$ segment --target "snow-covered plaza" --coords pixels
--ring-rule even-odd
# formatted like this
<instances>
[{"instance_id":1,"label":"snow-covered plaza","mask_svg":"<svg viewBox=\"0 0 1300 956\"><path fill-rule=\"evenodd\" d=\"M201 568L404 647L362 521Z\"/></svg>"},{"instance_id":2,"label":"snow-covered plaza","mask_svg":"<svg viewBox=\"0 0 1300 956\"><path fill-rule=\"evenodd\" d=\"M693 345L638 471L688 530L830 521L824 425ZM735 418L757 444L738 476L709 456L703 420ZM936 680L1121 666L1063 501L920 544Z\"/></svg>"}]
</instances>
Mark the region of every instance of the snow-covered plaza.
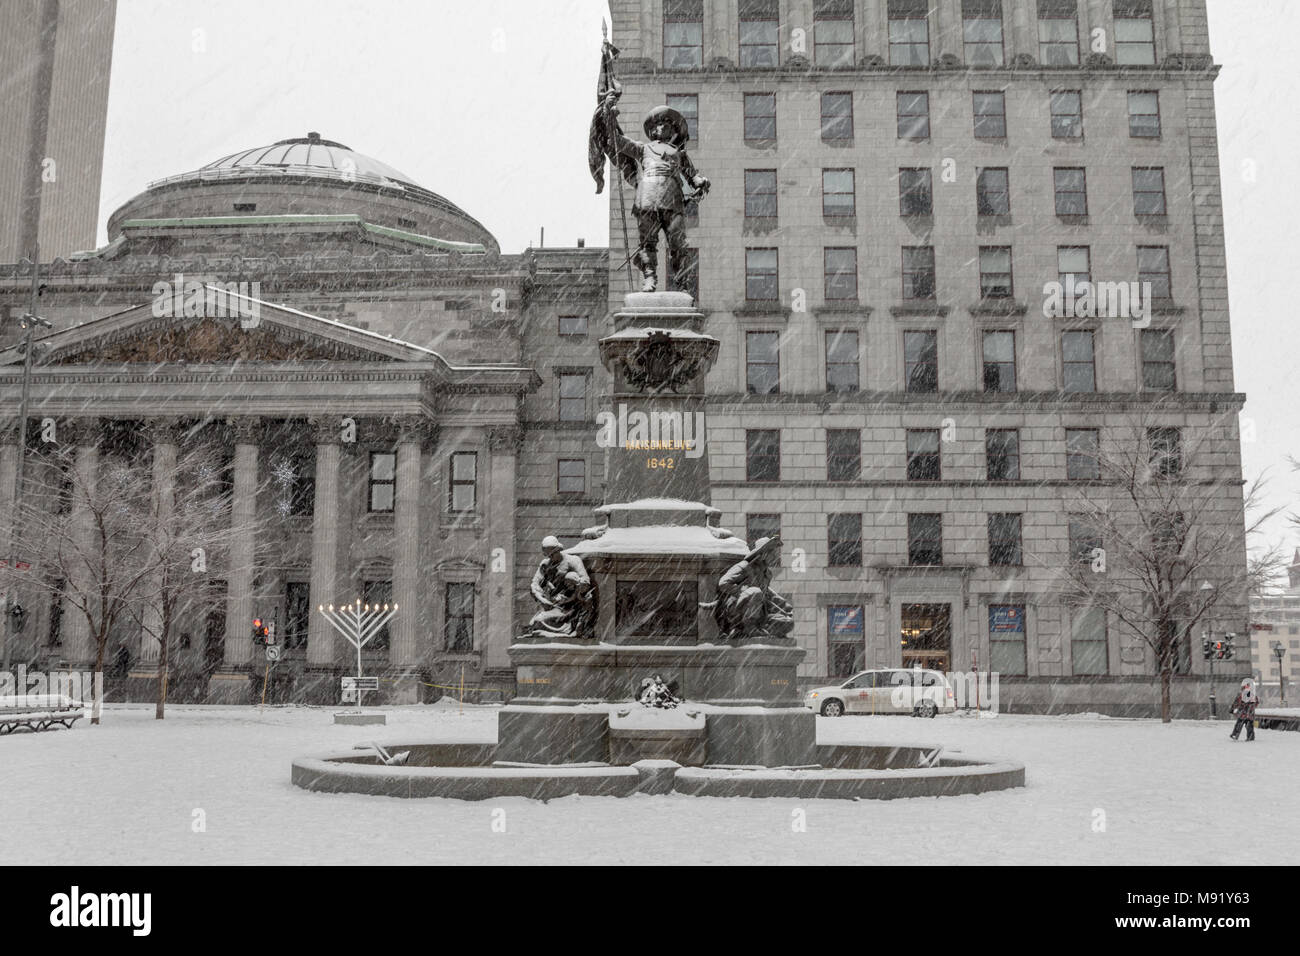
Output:
<instances>
[{"instance_id":1,"label":"snow-covered plaza","mask_svg":"<svg viewBox=\"0 0 1300 956\"><path fill-rule=\"evenodd\" d=\"M818 718L818 743L930 744L980 757L1007 757L1026 764L1025 788L976 796L873 801L701 798L679 795L619 798L569 797L545 803L518 798L473 802L316 794L290 784L292 758L367 742L494 741L497 706L459 706L447 699L436 705L389 708L386 727L334 726L330 708L172 707L160 723L149 706L109 705L101 725L0 738L6 781L0 802L8 860L32 864L534 864L634 863L655 857L696 864L901 864L938 868L948 864L1226 864L1246 845L1255 864L1292 864L1300 831L1294 796L1300 789L1300 734L1261 730L1253 743L1230 741L1228 722L1129 720L1093 716L877 717Z\"/></svg>"}]
</instances>

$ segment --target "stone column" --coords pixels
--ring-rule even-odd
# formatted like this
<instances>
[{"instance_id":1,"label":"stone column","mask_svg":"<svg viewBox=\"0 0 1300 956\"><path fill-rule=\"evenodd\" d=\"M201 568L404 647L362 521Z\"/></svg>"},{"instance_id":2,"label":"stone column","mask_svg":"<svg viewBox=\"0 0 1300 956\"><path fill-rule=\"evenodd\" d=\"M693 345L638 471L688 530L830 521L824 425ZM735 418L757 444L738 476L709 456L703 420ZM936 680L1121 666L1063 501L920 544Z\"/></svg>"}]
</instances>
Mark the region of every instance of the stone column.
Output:
<instances>
[{"instance_id":1,"label":"stone column","mask_svg":"<svg viewBox=\"0 0 1300 956\"><path fill-rule=\"evenodd\" d=\"M1014 62L1017 55L1028 55L1038 61L1037 22L1037 4L1016 3L1009 5L1003 4L1004 61L1008 66ZM1010 11L1010 23L1008 23L1008 11Z\"/></svg>"},{"instance_id":2,"label":"stone column","mask_svg":"<svg viewBox=\"0 0 1300 956\"><path fill-rule=\"evenodd\" d=\"M175 504L175 485L178 451L176 441L177 423L175 419L151 419L147 424L147 431L154 445L152 477L154 487L156 515L160 527L169 519ZM145 621L141 629L139 661L144 662L158 662L161 646L162 610L160 602L150 601L145 610ZM155 593L160 586L160 575L154 574L148 591Z\"/></svg>"},{"instance_id":3,"label":"stone column","mask_svg":"<svg viewBox=\"0 0 1300 956\"><path fill-rule=\"evenodd\" d=\"M71 434L76 449L72 475L71 521L76 547L87 549L92 546L94 533L93 518L89 504L94 498L99 466L99 442L100 432L98 419L82 419L62 426L63 435ZM70 666L92 666L96 656L96 651L88 622L82 610L65 599L63 609L63 628L65 654ZM78 588L86 588L86 582L78 577ZM69 568L69 574L76 574L76 568Z\"/></svg>"},{"instance_id":4,"label":"stone column","mask_svg":"<svg viewBox=\"0 0 1300 956\"><path fill-rule=\"evenodd\" d=\"M932 33L931 52L932 60L937 59L945 54L951 54L964 61L963 24L961 6L961 0L939 0L933 6L931 23Z\"/></svg>"},{"instance_id":5,"label":"stone column","mask_svg":"<svg viewBox=\"0 0 1300 956\"><path fill-rule=\"evenodd\" d=\"M421 610L428 603L420 588L421 501L420 488L424 447L430 435L430 423L428 419L413 416L399 420L396 451L392 596L399 609L389 628L392 637L389 650L389 664L402 677L415 677L420 661L419 641ZM397 689L399 698L415 701L418 688L414 683L404 681Z\"/></svg>"},{"instance_id":6,"label":"stone column","mask_svg":"<svg viewBox=\"0 0 1300 956\"><path fill-rule=\"evenodd\" d=\"M234 445L231 525L233 534L229 550L229 566L227 574L227 608L223 663L227 670L243 670L250 663L252 651L251 632L253 613L253 590L256 571L256 544L255 523L257 512L258 468L260 421L255 418L237 418L229 422Z\"/></svg>"},{"instance_id":7,"label":"stone column","mask_svg":"<svg viewBox=\"0 0 1300 956\"><path fill-rule=\"evenodd\" d=\"M339 425L335 419L316 419L311 422L315 430L316 452L315 493L313 512L310 587L311 614L308 632L307 663L314 667L332 667L336 660L336 632L321 613L315 609L320 605L346 603L351 596L339 592L337 583L339 502L339 478L341 454Z\"/></svg>"},{"instance_id":8,"label":"stone column","mask_svg":"<svg viewBox=\"0 0 1300 956\"><path fill-rule=\"evenodd\" d=\"M1106 0L1085 0L1080 6L1086 8L1080 13L1086 15L1087 27L1083 37L1084 42L1083 59L1085 63L1092 50L1092 43L1091 32L1097 29L1105 30L1106 42L1106 50L1105 54L1113 63L1115 59L1114 36L1111 26L1111 18L1108 9L1110 5Z\"/></svg>"},{"instance_id":9,"label":"stone column","mask_svg":"<svg viewBox=\"0 0 1300 956\"><path fill-rule=\"evenodd\" d=\"M511 667L507 651L514 639L513 560L516 552L515 543L516 472L518 455L522 447L523 433L519 426L500 426L488 429L490 459L487 471L486 506L488 569L483 585L487 599L484 603L487 616L486 640L480 645L483 651L482 663L485 669ZM493 572L491 555L497 547L504 550L507 564L505 573Z\"/></svg>"},{"instance_id":10,"label":"stone column","mask_svg":"<svg viewBox=\"0 0 1300 956\"><path fill-rule=\"evenodd\" d=\"M863 40L861 56L879 55L887 65L889 61L889 28L887 0L867 0L862 31Z\"/></svg>"},{"instance_id":11,"label":"stone column","mask_svg":"<svg viewBox=\"0 0 1300 956\"><path fill-rule=\"evenodd\" d=\"M1180 19L1177 0L1165 0L1162 11L1164 16L1164 35L1165 41L1162 53L1166 56L1173 54L1181 54L1183 50Z\"/></svg>"},{"instance_id":12,"label":"stone column","mask_svg":"<svg viewBox=\"0 0 1300 956\"><path fill-rule=\"evenodd\" d=\"M15 522L15 513L13 507L17 477L17 466L19 447L19 431L16 419L0 421L0 435L4 435L0 442L0 541L1 557L7 558L15 556L14 542Z\"/></svg>"}]
</instances>

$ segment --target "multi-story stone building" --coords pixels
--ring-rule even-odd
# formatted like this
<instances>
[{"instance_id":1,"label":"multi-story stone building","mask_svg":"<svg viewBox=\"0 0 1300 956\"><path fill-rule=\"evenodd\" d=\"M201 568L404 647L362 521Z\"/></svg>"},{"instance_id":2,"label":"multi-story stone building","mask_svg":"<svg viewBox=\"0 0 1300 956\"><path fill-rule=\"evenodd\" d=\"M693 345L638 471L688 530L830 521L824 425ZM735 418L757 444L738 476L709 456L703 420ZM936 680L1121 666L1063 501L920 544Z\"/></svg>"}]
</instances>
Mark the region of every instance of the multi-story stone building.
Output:
<instances>
[{"instance_id":1,"label":"multi-story stone building","mask_svg":"<svg viewBox=\"0 0 1300 956\"><path fill-rule=\"evenodd\" d=\"M1260 679L1261 699L1266 704L1279 704L1284 696L1289 707L1298 705L1297 690L1300 685L1300 549L1297 549L1289 566L1287 587L1279 591L1250 597L1251 628L1249 635L1249 654L1256 676ZM1274 645L1280 645L1284 652L1279 661ZM1281 686L1284 678L1286 687L1283 695Z\"/></svg>"},{"instance_id":2,"label":"multi-story stone building","mask_svg":"<svg viewBox=\"0 0 1300 956\"><path fill-rule=\"evenodd\" d=\"M495 239L473 217L390 166L314 134L229 156L152 185L112 215L105 248L43 265L38 311L54 328L43 337L31 376L26 493L85 473L71 464L117 455L174 463L178 449L205 442L225 458L240 535L210 568L212 599L177 623L174 694L184 699L246 700L251 676L262 677L261 651L250 640L254 617L276 621L285 659L274 669L273 699L337 700L338 674L353 672L353 652L314 608L354 600L398 603L399 614L365 654L366 671L386 676L385 691L405 700L453 679L514 692L507 648L529 604L528 587L542 535L560 531L576 536L602 499L603 457L594 447L588 396L606 294L606 250L576 247L501 256ZM0 270L5 350L0 351L0 391L8 420L0 453L0 505L7 530L18 455L15 423L22 378L18 318L29 306L30 268L20 263ZM94 656L86 616L29 592L27 619L7 658L51 669L84 668ZM151 696L159 642L123 619L107 647L119 694ZM217 282L234 294L216 297L202 288ZM27 543L20 529L11 553L20 558Z\"/></svg>"},{"instance_id":3,"label":"multi-story stone building","mask_svg":"<svg viewBox=\"0 0 1300 956\"><path fill-rule=\"evenodd\" d=\"M1211 61L1204 0L612 0L624 129L639 135L637 117L664 101L689 118L692 160L714 185L689 222L700 300L723 351L710 380L708 423L714 495L726 523L751 537L777 530L807 569L788 568L781 582L793 594L808 676L843 676L857 668L918 663L965 671L974 659L1000 673L1003 708L1148 712L1156 703L1154 652L1104 614L1063 604L1058 570L1069 559L1071 491L1093 476L1086 451L1140 419L1210 448L1194 477L1224 480L1222 508L1210 521L1242 522L1237 414L1243 399L1233 388ZM1080 280L1151 283L1150 321L1044 317L1046 283ZM1174 696L1176 712L1206 698L1202 662L1184 635ZM620 204L611 198L610 302L626 289ZM1224 615L1245 625L1245 591L1223 602Z\"/></svg>"},{"instance_id":4,"label":"multi-story stone building","mask_svg":"<svg viewBox=\"0 0 1300 956\"><path fill-rule=\"evenodd\" d=\"M110 69L117 0L20 0L0 5L0 62L4 69L4 100L0 107L0 243L0 262L13 262L34 256L38 241L42 256L47 259L94 247L98 220Z\"/></svg>"}]
</instances>

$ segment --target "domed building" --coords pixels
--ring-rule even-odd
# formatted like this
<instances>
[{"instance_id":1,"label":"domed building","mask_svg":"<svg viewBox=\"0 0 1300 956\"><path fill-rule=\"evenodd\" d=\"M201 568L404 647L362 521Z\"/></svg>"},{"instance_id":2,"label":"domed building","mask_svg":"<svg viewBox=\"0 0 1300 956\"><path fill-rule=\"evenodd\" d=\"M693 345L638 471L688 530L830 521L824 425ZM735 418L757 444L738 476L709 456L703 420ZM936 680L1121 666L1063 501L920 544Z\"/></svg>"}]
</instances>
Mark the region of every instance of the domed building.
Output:
<instances>
[{"instance_id":1,"label":"domed building","mask_svg":"<svg viewBox=\"0 0 1300 956\"><path fill-rule=\"evenodd\" d=\"M591 439L594 399L606 386L596 344L607 297L608 252L579 246L502 255L495 237L471 215L394 167L314 133L239 152L152 184L109 217L107 246L42 265L39 313L48 323L31 371L24 491L53 489L49 500L87 501L91 491L77 486L111 459L152 462L154 482L169 487L168 467L198 446L216 455L233 502L230 534L206 558L204 598L181 609L171 628L168 699L219 702L255 701L269 672L269 700L337 703L340 676L356 673L356 652L315 608L357 600L398 604L398 614L362 652L364 672L382 677L376 702L430 699L455 680L494 700L515 692L506 648L533 612L528 589L541 536L558 532L575 540L602 499L602 462ZM71 599L51 600L34 588L10 660L45 670L90 670L100 652L94 620ZM123 615L114 620L103 650L111 699L155 697L160 645L154 628ZM0 394L10 410L19 406L24 359L17 320L0 341ZM0 524L8 529L18 458L17 415L11 411L0 444ZM32 269L25 263L0 266L0 310L16 321L28 308ZM253 619L275 622L281 658L272 668L251 636ZM35 549L42 516L27 514L13 536L12 554Z\"/></svg>"}]
</instances>

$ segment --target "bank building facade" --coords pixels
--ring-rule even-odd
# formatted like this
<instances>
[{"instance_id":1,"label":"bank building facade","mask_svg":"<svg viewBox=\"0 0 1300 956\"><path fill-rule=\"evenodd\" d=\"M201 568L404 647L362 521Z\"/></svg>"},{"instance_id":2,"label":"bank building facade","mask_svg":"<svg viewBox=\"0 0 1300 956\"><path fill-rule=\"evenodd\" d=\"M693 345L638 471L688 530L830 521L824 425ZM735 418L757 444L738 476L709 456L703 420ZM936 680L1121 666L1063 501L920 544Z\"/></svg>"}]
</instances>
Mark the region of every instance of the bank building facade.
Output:
<instances>
[{"instance_id":1,"label":"bank building facade","mask_svg":"<svg viewBox=\"0 0 1300 956\"><path fill-rule=\"evenodd\" d=\"M706 409L711 485L721 524L750 542L779 532L787 553L778 585L791 599L809 685L877 666L999 670L1002 709L1151 714L1159 702L1154 653L1104 613L1066 603L1056 569L1077 550L1068 510L1073 488L1089 476L1085 451L1140 414L1183 436L1212 438L1216 476L1241 478L1224 269L1212 79L1203 0L908 2L904 0L613 0L624 129L662 102L686 117L692 159L714 186L688 217L692 290L722 351L708 379ZM257 517L213 574L211 598L178 625L173 700L255 701L266 664L249 635L253 618L275 619L283 657L271 672L271 700L333 703L356 658L315 607L355 600L398 603L400 611L363 657L385 701L430 700L463 680L482 701L514 695L508 648L536 610L528 589L546 534L575 545L603 502L605 458L597 419L611 387L598 348L628 287L617 184L610 183L611 248L538 248L510 256L471 214L364 152L312 133L236 153L151 185L110 217L106 247L44 263L39 313L52 324L31 374L27 480L56 467L37 425L53 419L63 461L173 454L180 443L207 442L224 458L235 513ZM1070 276L1142 280L1156 290L1147 324L1043 317L1039 288ZM15 472L21 357L15 318L27 309L30 263L0 265L0 389L9 418L0 450L0 500L9 507ZM10 657L37 667L84 667L93 654L86 622L51 600L34 603ZM158 644L127 626L109 642L117 697L153 698ZM1175 714L1192 712L1208 694L1208 669L1186 635L1174 691ZM1212 520L1242 524L1241 488L1229 482ZM1246 632L1245 593L1227 603L1220 629ZM1095 29L1111 39L1106 55L1089 51ZM947 183L943 157L956 158L957 181ZM187 282L230 291L187 295Z\"/></svg>"}]
</instances>

